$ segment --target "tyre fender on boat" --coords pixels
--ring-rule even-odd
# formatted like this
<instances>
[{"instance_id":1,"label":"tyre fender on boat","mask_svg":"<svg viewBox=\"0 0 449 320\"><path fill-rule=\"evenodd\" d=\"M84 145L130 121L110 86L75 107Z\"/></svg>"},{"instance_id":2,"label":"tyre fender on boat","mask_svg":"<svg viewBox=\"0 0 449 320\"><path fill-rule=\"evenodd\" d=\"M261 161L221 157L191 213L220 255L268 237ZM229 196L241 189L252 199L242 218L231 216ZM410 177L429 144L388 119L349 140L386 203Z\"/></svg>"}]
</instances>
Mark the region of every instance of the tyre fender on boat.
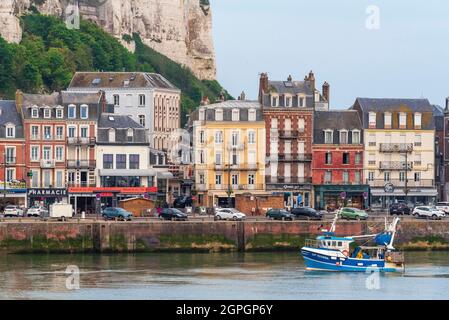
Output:
<instances>
[{"instance_id":1,"label":"tyre fender on boat","mask_svg":"<svg viewBox=\"0 0 449 320\"><path fill-rule=\"evenodd\" d=\"M343 252L342 252L345 257L348 257L349 255L349 254L348 250L343 250Z\"/></svg>"}]
</instances>

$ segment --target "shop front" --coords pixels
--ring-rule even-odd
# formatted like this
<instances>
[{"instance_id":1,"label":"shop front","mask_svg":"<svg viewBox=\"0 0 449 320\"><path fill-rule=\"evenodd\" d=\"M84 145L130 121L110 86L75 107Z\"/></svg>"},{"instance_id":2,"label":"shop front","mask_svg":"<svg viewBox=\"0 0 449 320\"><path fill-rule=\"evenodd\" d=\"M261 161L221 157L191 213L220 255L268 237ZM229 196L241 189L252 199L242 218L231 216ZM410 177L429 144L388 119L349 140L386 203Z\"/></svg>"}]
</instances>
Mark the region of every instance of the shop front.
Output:
<instances>
[{"instance_id":1,"label":"shop front","mask_svg":"<svg viewBox=\"0 0 449 320\"><path fill-rule=\"evenodd\" d=\"M376 209L387 209L390 205L399 201L404 201L412 207L419 205L433 205L436 203L438 195L438 190L435 188L412 188L408 189L406 194L404 188L397 188L392 185L386 185L386 188L375 188L371 189L371 206Z\"/></svg>"},{"instance_id":2,"label":"shop front","mask_svg":"<svg viewBox=\"0 0 449 320\"><path fill-rule=\"evenodd\" d=\"M67 189L63 188L38 188L34 189L28 189L27 195L28 197L28 203L30 207L37 205L49 208L50 205L56 203L67 203L68 199L67 197L68 195Z\"/></svg>"},{"instance_id":3,"label":"shop front","mask_svg":"<svg viewBox=\"0 0 449 320\"><path fill-rule=\"evenodd\" d=\"M1 200L0 198L1 208L4 205L15 205L21 207L27 207L27 190L25 182L6 182L6 192L4 192L5 188L4 182L0 182L0 194Z\"/></svg>"},{"instance_id":4,"label":"shop front","mask_svg":"<svg viewBox=\"0 0 449 320\"><path fill-rule=\"evenodd\" d=\"M95 214L98 206L96 205L98 204L102 207L116 207L120 201L133 198L144 198L149 200L156 201L158 188L156 187L73 187L68 189L69 202L73 205L75 212L79 214L83 212L87 214Z\"/></svg>"},{"instance_id":5,"label":"shop front","mask_svg":"<svg viewBox=\"0 0 449 320\"><path fill-rule=\"evenodd\" d=\"M369 185L325 185L318 185L314 186L315 202L315 208L321 210L333 211L345 207L353 207L361 209L366 209L369 205Z\"/></svg>"},{"instance_id":6,"label":"shop front","mask_svg":"<svg viewBox=\"0 0 449 320\"><path fill-rule=\"evenodd\" d=\"M308 207L312 206L312 188L311 184L279 184L267 183L266 190L272 192L273 195L284 195L284 203L285 207L294 208L302 206Z\"/></svg>"}]
</instances>

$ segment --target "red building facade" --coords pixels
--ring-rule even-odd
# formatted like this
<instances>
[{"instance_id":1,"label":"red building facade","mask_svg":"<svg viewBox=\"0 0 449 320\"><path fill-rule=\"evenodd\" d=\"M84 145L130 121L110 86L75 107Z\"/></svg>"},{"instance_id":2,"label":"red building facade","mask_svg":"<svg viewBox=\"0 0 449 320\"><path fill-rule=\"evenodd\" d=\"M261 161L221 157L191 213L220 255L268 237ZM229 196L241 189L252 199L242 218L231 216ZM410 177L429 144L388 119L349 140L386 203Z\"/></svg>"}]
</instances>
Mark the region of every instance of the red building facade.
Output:
<instances>
[{"instance_id":1,"label":"red building facade","mask_svg":"<svg viewBox=\"0 0 449 320\"><path fill-rule=\"evenodd\" d=\"M314 142L312 150L313 155L312 168L312 180L314 187L315 203L315 207L319 209L332 210L345 206L351 206L361 208L366 208L369 188L364 184L363 169L363 154L364 148L363 144L362 125L359 117L357 113L351 110L331 111L315 112L314 121Z\"/></svg>"}]
</instances>

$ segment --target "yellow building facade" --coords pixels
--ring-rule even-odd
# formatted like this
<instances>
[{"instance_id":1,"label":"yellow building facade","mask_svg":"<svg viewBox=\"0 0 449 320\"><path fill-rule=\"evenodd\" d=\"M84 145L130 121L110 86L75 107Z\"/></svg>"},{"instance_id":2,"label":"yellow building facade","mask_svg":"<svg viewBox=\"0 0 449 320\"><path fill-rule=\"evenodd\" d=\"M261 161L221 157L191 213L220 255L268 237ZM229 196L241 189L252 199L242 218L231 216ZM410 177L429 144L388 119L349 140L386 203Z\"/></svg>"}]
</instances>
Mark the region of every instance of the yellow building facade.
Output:
<instances>
[{"instance_id":1,"label":"yellow building facade","mask_svg":"<svg viewBox=\"0 0 449 320\"><path fill-rule=\"evenodd\" d=\"M195 179L195 189L197 196L197 205L208 207L234 205L236 194L251 194L256 195L265 193L265 166L266 132L261 108L259 103L250 101L227 101L205 106L202 106L190 115L193 126L193 147Z\"/></svg>"}]
</instances>

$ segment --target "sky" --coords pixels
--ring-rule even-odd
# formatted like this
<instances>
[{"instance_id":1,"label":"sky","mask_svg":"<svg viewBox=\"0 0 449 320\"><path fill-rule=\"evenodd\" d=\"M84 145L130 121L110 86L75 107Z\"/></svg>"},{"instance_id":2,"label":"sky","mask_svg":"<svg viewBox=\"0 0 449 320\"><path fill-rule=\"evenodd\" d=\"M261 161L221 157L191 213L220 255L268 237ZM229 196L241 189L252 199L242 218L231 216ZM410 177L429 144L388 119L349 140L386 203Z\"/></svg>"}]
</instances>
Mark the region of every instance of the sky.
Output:
<instances>
[{"instance_id":1,"label":"sky","mask_svg":"<svg viewBox=\"0 0 449 320\"><path fill-rule=\"evenodd\" d=\"M211 0L213 16L213 28L219 81L235 98L244 90L248 99L257 99L260 72L268 72L270 80L284 80L291 74L293 79L302 80L310 70L314 71L318 88L326 81L330 83L331 109L344 109L350 107L357 97L388 98L428 98L431 103L444 106L445 97L449 96L449 6L448 0L256 0Z\"/></svg>"}]
</instances>

